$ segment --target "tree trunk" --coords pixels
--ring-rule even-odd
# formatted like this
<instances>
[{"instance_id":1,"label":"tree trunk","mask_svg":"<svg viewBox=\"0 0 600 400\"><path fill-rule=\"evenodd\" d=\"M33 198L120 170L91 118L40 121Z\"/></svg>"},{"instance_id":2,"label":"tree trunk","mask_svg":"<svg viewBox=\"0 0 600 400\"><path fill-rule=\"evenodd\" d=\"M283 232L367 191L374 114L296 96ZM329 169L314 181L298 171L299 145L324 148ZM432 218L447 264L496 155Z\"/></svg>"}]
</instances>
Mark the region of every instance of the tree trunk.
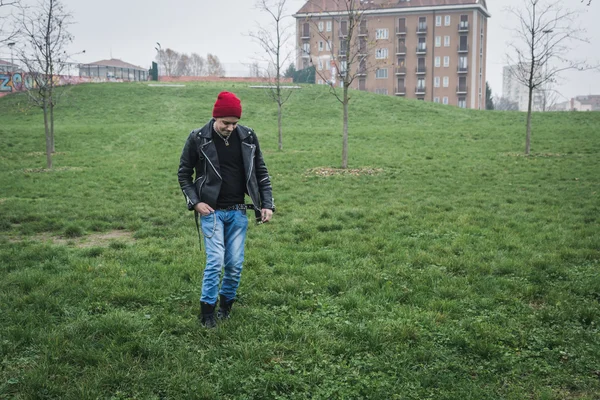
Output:
<instances>
[{"instance_id":1,"label":"tree trunk","mask_svg":"<svg viewBox=\"0 0 600 400\"><path fill-rule=\"evenodd\" d=\"M48 106L46 101L44 99L43 107L44 123L45 129L46 149L47 169L52 169L52 144L51 140L49 123L48 118Z\"/></svg>"},{"instance_id":2,"label":"tree trunk","mask_svg":"<svg viewBox=\"0 0 600 400\"><path fill-rule=\"evenodd\" d=\"M54 130L54 112L53 114L54 106L52 97L51 95L49 104L50 108L50 134L51 152L55 154L55 149Z\"/></svg>"},{"instance_id":3,"label":"tree trunk","mask_svg":"<svg viewBox=\"0 0 600 400\"><path fill-rule=\"evenodd\" d=\"M525 155L529 155L530 153L531 126L532 106L532 94L533 90L530 86L529 90L528 107L527 115L526 132L526 138Z\"/></svg>"},{"instance_id":4,"label":"tree trunk","mask_svg":"<svg viewBox=\"0 0 600 400\"><path fill-rule=\"evenodd\" d=\"M345 169L348 167L348 87L344 81L343 96L343 135L342 158L342 168Z\"/></svg>"},{"instance_id":5,"label":"tree trunk","mask_svg":"<svg viewBox=\"0 0 600 400\"><path fill-rule=\"evenodd\" d=\"M278 102L278 147L280 151L283 149L282 142L282 105L280 99Z\"/></svg>"}]
</instances>

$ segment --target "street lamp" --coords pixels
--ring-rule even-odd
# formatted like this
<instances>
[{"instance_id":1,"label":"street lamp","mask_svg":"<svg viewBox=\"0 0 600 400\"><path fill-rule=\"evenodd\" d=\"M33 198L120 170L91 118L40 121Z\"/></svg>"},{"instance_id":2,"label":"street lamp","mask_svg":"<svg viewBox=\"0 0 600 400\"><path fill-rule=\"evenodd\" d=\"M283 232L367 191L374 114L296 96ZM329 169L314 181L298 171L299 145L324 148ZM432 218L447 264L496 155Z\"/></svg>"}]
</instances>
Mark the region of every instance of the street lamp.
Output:
<instances>
[{"instance_id":1,"label":"street lamp","mask_svg":"<svg viewBox=\"0 0 600 400\"><path fill-rule=\"evenodd\" d=\"M13 42L11 42L7 44L10 49L11 55L11 68L14 69L14 65L13 50L13 46L17 43Z\"/></svg>"}]
</instances>

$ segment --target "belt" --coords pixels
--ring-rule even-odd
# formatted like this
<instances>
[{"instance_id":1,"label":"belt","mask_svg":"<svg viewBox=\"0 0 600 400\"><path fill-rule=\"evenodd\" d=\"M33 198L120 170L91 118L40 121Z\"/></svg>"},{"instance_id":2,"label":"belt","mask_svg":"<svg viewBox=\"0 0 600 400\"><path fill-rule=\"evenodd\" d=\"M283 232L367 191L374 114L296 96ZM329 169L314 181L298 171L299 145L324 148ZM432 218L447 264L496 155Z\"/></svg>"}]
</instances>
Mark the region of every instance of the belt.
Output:
<instances>
[{"instance_id":1,"label":"belt","mask_svg":"<svg viewBox=\"0 0 600 400\"><path fill-rule=\"evenodd\" d=\"M234 205L222 208L217 208L217 210L223 211L227 211L242 210L255 209L254 205L252 204L236 204Z\"/></svg>"}]
</instances>

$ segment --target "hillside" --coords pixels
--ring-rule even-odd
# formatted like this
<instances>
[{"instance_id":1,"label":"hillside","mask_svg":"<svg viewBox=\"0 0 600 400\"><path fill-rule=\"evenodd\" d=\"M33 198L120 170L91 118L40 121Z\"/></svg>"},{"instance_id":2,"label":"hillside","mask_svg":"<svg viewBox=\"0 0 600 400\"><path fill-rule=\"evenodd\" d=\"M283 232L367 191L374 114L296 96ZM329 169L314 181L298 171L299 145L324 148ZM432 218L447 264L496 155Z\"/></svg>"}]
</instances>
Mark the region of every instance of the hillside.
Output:
<instances>
[{"instance_id":1,"label":"hillside","mask_svg":"<svg viewBox=\"0 0 600 400\"><path fill-rule=\"evenodd\" d=\"M350 110L349 173L341 173L341 106L324 86L304 86L285 105L283 151L277 151L276 108L264 91L235 82L225 87L210 83L191 83L182 88L127 84L88 84L71 87L56 111L56 151L53 171L46 171L42 112L27 107L25 96L18 94L0 98L0 320L0 398L151 398L302 399L308 398L437 399L594 399L598 397L600 258L600 113L548 113L533 115L532 156L524 157L524 113L476 111L354 91ZM272 223L250 227L239 300L231 320L214 331L203 331L196 322L203 263L192 214L187 211L176 178L180 153L188 133L207 121L219 90L232 90L243 100L243 123L256 129L272 179L277 210Z\"/></svg>"}]
</instances>

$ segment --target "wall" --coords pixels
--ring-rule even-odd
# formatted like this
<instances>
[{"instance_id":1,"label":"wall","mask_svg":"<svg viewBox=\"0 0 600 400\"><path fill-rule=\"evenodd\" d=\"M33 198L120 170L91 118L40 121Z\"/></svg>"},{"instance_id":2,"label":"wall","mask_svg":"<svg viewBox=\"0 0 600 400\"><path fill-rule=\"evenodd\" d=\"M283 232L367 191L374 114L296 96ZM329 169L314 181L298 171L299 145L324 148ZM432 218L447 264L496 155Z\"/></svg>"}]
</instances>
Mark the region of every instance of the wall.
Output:
<instances>
[{"instance_id":1,"label":"wall","mask_svg":"<svg viewBox=\"0 0 600 400\"><path fill-rule=\"evenodd\" d=\"M20 72L16 72L14 73L0 73L0 97L13 93L25 91L36 86L33 77L26 73ZM70 85L82 83L92 83L115 82L121 82L124 80L118 79L110 79L98 77L61 76L54 76L54 85L57 86Z\"/></svg>"}]
</instances>

